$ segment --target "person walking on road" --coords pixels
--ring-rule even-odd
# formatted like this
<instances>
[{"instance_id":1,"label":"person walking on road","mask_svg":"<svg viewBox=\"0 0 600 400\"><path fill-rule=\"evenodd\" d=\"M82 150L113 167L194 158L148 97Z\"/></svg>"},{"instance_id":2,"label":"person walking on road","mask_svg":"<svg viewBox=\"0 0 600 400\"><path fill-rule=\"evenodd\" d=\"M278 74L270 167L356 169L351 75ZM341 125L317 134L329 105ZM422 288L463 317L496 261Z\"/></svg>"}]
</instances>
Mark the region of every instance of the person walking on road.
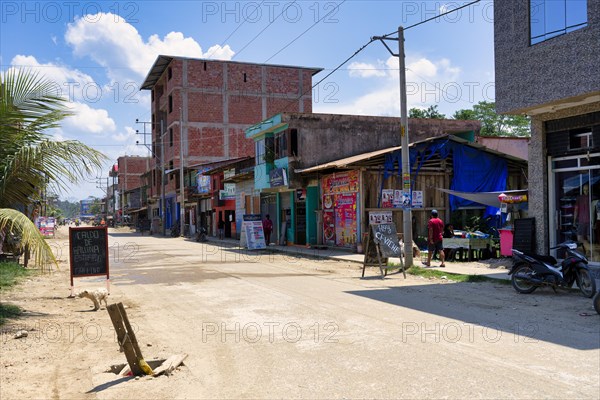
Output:
<instances>
[{"instance_id":1,"label":"person walking on road","mask_svg":"<svg viewBox=\"0 0 600 400\"><path fill-rule=\"evenodd\" d=\"M220 240L223 240L224 238L225 223L222 217L221 217L218 222L218 236Z\"/></svg>"},{"instance_id":2,"label":"person walking on road","mask_svg":"<svg viewBox=\"0 0 600 400\"><path fill-rule=\"evenodd\" d=\"M438 213L435 209L431 211L431 217L428 223L428 259L425 265L430 267L431 260L433 255L436 250L439 255L441 262L440 267L445 267L445 257L443 249L443 238L444 224L442 220L438 217Z\"/></svg>"},{"instance_id":3,"label":"person walking on road","mask_svg":"<svg viewBox=\"0 0 600 400\"><path fill-rule=\"evenodd\" d=\"M273 224L270 218L270 214L267 214L264 221L263 219L263 227L265 238L266 245L269 246L273 227Z\"/></svg>"}]
</instances>

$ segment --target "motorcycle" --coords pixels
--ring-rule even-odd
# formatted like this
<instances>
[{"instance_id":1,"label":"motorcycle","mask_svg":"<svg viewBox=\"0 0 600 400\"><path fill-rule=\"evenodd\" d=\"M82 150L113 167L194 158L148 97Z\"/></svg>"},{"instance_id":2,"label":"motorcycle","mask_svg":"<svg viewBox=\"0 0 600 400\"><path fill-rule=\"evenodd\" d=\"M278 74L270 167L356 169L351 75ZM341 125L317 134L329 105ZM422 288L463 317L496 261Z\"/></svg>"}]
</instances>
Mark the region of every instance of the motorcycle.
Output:
<instances>
[{"instance_id":1,"label":"motorcycle","mask_svg":"<svg viewBox=\"0 0 600 400\"><path fill-rule=\"evenodd\" d=\"M196 241L199 242L207 242L208 240L207 233L208 233L206 228L203 226L201 226L196 234Z\"/></svg>"},{"instance_id":2,"label":"motorcycle","mask_svg":"<svg viewBox=\"0 0 600 400\"><path fill-rule=\"evenodd\" d=\"M578 244L572 241L566 241L550 249L561 249L566 251L566 258L559 264L554 257L545 255L527 254L515 249L512 250L514 262L510 272L512 285L517 292L525 294L531 293L541 286L551 286L556 293L556 288L571 288L575 281L583 296L590 298L596 293L596 283L588 267L588 260L584 255L576 251Z\"/></svg>"},{"instance_id":3,"label":"motorcycle","mask_svg":"<svg viewBox=\"0 0 600 400\"><path fill-rule=\"evenodd\" d=\"M171 237L179 237L180 235L180 227L178 223L176 224L174 224L170 231L170 233Z\"/></svg>"}]
</instances>

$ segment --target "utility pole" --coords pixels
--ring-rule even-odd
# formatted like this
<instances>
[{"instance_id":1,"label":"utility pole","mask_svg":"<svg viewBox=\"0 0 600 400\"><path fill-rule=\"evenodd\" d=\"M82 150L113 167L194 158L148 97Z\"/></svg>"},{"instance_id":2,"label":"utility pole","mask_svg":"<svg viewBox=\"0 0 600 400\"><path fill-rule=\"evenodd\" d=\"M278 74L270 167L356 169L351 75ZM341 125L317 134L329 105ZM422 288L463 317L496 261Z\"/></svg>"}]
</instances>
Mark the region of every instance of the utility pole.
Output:
<instances>
[{"instance_id":1,"label":"utility pole","mask_svg":"<svg viewBox=\"0 0 600 400\"><path fill-rule=\"evenodd\" d=\"M399 58L400 97L400 105L401 117L400 132L402 167L402 189L404 197L407 196L411 201L403 210L403 228L404 242L405 266L409 267L413 265L412 243L413 241L412 228L412 199L410 169L409 144L406 80L404 42L404 29L401 25L398 29L398 38L391 38L386 36L374 37L372 39L381 41L390 53L391 55ZM398 54L394 53L384 40L398 41Z\"/></svg>"},{"instance_id":2,"label":"utility pole","mask_svg":"<svg viewBox=\"0 0 600 400\"><path fill-rule=\"evenodd\" d=\"M180 107L180 118L179 122L180 132L180 155L179 153L180 161L180 235L183 236L184 234L185 218L185 199L184 176L184 171L183 148L184 144L183 135L183 111Z\"/></svg>"}]
</instances>

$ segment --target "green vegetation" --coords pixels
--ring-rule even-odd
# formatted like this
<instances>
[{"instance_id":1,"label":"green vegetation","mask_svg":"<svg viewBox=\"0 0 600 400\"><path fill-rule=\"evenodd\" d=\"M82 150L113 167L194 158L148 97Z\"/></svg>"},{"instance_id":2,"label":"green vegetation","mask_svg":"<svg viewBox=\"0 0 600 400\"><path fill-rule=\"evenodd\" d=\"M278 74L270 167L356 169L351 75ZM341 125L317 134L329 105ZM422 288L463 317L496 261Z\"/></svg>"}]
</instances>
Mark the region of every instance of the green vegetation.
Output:
<instances>
[{"instance_id":1,"label":"green vegetation","mask_svg":"<svg viewBox=\"0 0 600 400\"><path fill-rule=\"evenodd\" d=\"M59 128L62 120L73 115L68 102L56 89L59 85L29 70L12 68L0 74L0 231L5 234L11 233L21 238L21 246L29 249L37 264L44 268L56 261L50 248L32 221L40 206L48 193L58 193L85 178L99 169L106 158L103 154L80 142L71 140L58 141L49 133L52 129ZM25 214L18 210L26 210Z\"/></svg>"},{"instance_id":2,"label":"green vegetation","mask_svg":"<svg viewBox=\"0 0 600 400\"><path fill-rule=\"evenodd\" d=\"M530 137L530 121L529 117L522 115L512 115L496 114L494 102L481 101L474 105L472 109L464 109L456 111L453 115L453 119L473 120L477 120L481 121L481 127L480 136L486 136L513 137Z\"/></svg>"},{"instance_id":3,"label":"green vegetation","mask_svg":"<svg viewBox=\"0 0 600 400\"><path fill-rule=\"evenodd\" d=\"M25 277L31 275L32 271L24 268L19 264L15 262L2 262L0 265L0 291L4 291L8 288L13 286ZM19 307L12 304L4 303L0 302L0 326L6 323L7 319L16 317L21 315L22 311Z\"/></svg>"},{"instance_id":4,"label":"green vegetation","mask_svg":"<svg viewBox=\"0 0 600 400\"><path fill-rule=\"evenodd\" d=\"M423 267L413 266L407 270L407 273L414 276L420 276L426 278L430 278L441 279L442 276L445 276L449 281L458 282L483 282L506 283L511 283L508 281L496 279L481 275L471 275L450 273L445 271L429 269L421 268Z\"/></svg>"},{"instance_id":5,"label":"green vegetation","mask_svg":"<svg viewBox=\"0 0 600 400\"><path fill-rule=\"evenodd\" d=\"M0 290L4 290L17 284L19 280L23 278L32 274L33 270L27 269L15 262L2 262L0 265Z\"/></svg>"},{"instance_id":6,"label":"green vegetation","mask_svg":"<svg viewBox=\"0 0 600 400\"><path fill-rule=\"evenodd\" d=\"M17 306L10 304L0 303L0 326L6 323L7 319L12 318L18 317L22 314L22 310Z\"/></svg>"}]
</instances>

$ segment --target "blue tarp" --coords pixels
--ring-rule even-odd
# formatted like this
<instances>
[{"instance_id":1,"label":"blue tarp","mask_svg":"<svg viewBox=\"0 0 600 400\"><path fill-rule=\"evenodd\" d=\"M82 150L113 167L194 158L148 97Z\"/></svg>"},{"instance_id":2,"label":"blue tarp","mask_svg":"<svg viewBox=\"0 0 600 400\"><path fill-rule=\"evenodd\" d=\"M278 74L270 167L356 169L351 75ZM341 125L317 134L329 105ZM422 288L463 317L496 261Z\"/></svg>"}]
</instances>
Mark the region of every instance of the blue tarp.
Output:
<instances>
[{"instance_id":1,"label":"blue tarp","mask_svg":"<svg viewBox=\"0 0 600 400\"><path fill-rule=\"evenodd\" d=\"M453 165L454 171L450 189L463 192L492 192L505 190L508 173L507 162L503 158L469 146L446 139L442 139L420 144L409 149L411 172L415 180L424 162L437 154L440 158L444 159L453 154ZM384 165L384 179L395 172L401 175L401 151L397 150L391 153L386 154ZM450 208L453 212L456 208L475 206L480 205L473 201L449 195ZM497 214L499 208L487 207L484 217Z\"/></svg>"}]
</instances>

